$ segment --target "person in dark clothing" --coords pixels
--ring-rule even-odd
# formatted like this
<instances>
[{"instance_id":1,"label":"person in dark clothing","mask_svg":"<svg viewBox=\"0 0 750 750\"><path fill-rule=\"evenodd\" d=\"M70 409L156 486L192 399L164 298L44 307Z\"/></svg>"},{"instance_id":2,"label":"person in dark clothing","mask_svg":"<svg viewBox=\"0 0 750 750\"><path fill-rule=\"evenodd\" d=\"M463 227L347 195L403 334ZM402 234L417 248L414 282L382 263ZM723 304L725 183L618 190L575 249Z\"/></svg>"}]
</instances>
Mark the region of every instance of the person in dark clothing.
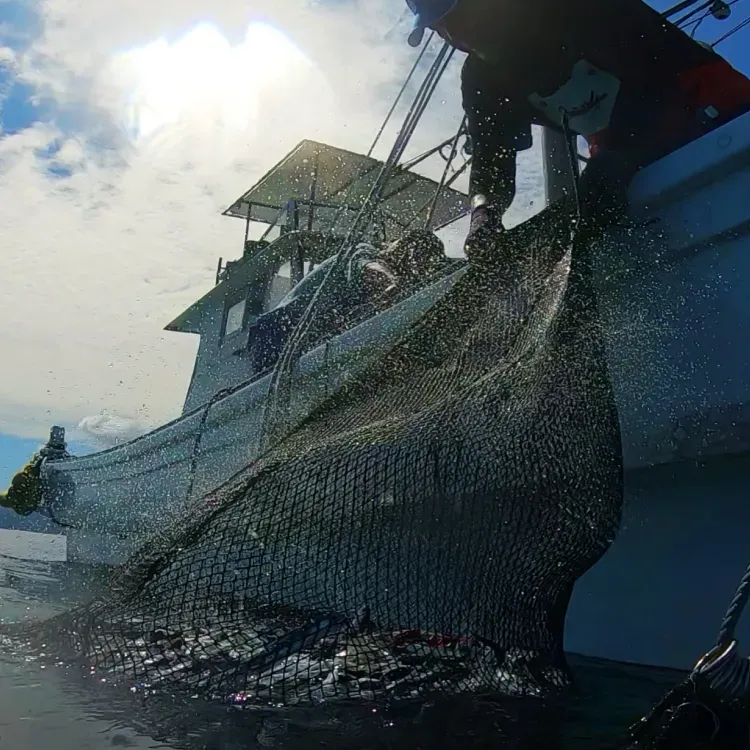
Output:
<instances>
[{"instance_id":1,"label":"person in dark clothing","mask_svg":"<svg viewBox=\"0 0 750 750\"><path fill-rule=\"evenodd\" d=\"M473 153L470 180L472 219L466 247L467 255L502 230L502 217L514 198L516 153L531 147L531 124L567 130L571 136L583 136L589 145L590 159L578 185L584 220L605 225L617 220L625 209L627 187L636 171L750 108L750 81L711 49L695 41L639 0L406 0L417 19L408 43L418 46L427 27L436 31L442 38L468 54L462 73L462 96Z\"/></svg>"},{"instance_id":2,"label":"person in dark clothing","mask_svg":"<svg viewBox=\"0 0 750 750\"><path fill-rule=\"evenodd\" d=\"M318 336L327 337L343 330L357 310L369 305L378 310L390 304L398 295L409 291L435 274L448 262L442 241L430 231L414 229L380 249L366 243L360 243L349 258L345 267L333 271L334 275L330 280L332 294L330 307L321 311L317 323ZM253 366L255 372L264 371L276 362L289 336L299 321L339 256L334 255L324 261L300 281L273 309L260 316L254 324L251 337Z\"/></svg>"},{"instance_id":3,"label":"person in dark clothing","mask_svg":"<svg viewBox=\"0 0 750 750\"><path fill-rule=\"evenodd\" d=\"M273 366L278 359L287 340L329 273L338 256L333 255L321 263L309 273L272 309L261 315L253 324L250 338L254 372L261 372ZM354 252L346 269L334 269L334 276L330 281L335 302L331 309L324 311L322 324L327 328L333 328L337 319L346 314L351 307L362 304L372 292L370 287L378 285L386 289L389 281L379 269L370 267L377 262L377 249L363 242Z\"/></svg>"}]
</instances>

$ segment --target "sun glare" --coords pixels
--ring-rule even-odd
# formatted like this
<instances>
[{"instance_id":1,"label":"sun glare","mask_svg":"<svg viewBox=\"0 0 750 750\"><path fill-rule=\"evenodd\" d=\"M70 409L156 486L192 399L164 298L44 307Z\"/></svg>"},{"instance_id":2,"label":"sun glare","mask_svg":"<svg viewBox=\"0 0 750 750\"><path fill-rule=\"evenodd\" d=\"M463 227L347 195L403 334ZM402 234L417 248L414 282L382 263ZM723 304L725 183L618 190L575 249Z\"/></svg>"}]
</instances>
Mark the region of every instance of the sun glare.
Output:
<instances>
[{"instance_id":1,"label":"sun glare","mask_svg":"<svg viewBox=\"0 0 750 750\"><path fill-rule=\"evenodd\" d=\"M200 24L174 43L162 39L119 55L114 62L128 92L127 127L136 140L148 139L168 124L189 120L220 122L222 126L243 129L257 119L261 98L264 93L284 84L292 76L310 72L315 67L289 38L278 30L264 23L254 23L249 26L243 42L233 47L217 28L209 24Z\"/></svg>"}]
</instances>

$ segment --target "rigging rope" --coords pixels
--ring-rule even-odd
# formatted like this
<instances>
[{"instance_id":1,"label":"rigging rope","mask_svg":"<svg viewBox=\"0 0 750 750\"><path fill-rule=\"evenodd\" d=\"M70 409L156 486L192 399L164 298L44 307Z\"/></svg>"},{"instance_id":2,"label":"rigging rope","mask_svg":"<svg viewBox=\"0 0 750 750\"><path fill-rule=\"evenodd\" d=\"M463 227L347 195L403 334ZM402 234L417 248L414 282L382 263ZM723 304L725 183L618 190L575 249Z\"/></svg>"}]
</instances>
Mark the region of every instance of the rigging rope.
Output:
<instances>
[{"instance_id":1,"label":"rigging rope","mask_svg":"<svg viewBox=\"0 0 750 750\"><path fill-rule=\"evenodd\" d=\"M395 111L398 104L409 84L434 36L432 31L423 44L422 48L418 56L387 115L378 132L370 148L367 153L367 157L371 157L374 150L387 125ZM329 233L333 234L344 215L349 208L345 202L338 210L330 227ZM351 184L349 188L350 191L355 183ZM441 53L445 51L445 44ZM428 74L428 78L432 69L432 67ZM412 108L415 106L413 101ZM326 283L324 279L323 286Z\"/></svg>"},{"instance_id":2,"label":"rigging rope","mask_svg":"<svg viewBox=\"0 0 750 750\"><path fill-rule=\"evenodd\" d=\"M728 608L721 626L717 644L720 647L726 645L734 639L736 629L745 607L750 599L750 567L749 565L743 576L733 599Z\"/></svg>"},{"instance_id":3,"label":"rigging rope","mask_svg":"<svg viewBox=\"0 0 750 750\"><path fill-rule=\"evenodd\" d=\"M426 52L434 36L434 32L431 32L425 41L419 54L399 92L376 135L366 155L367 157L371 157L374 150L397 107L411 80ZM348 209L346 201L337 211L329 229L329 233L333 234ZM351 190L355 182L347 188ZM409 15L408 9L404 15Z\"/></svg>"},{"instance_id":4,"label":"rigging rope","mask_svg":"<svg viewBox=\"0 0 750 750\"><path fill-rule=\"evenodd\" d=\"M739 23L722 36L720 37L710 45L713 49L720 43L724 41L743 28L750 24L750 17L749 17Z\"/></svg>"},{"instance_id":5,"label":"rigging rope","mask_svg":"<svg viewBox=\"0 0 750 750\"><path fill-rule=\"evenodd\" d=\"M712 689L735 698L750 698L750 659L740 656L735 637L737 627L750 597L750 564L745 572L723 619L715 648L700 660L692 673L705 679Z\"/></svg>"},{"instance_id":6,"label":"rigging rope","mask_svg":"<svg viewBox=\"0 0 750 750\"><path fill-rule=\"evenodd\" d=\"M630 743L629 750L637 748L663 748L666 740L676 734L693 741L697 734L706 735L701 738L712 744L699 746L722 747L740 747L736 743L738 735L747 739L747 726L745 721L737 722L737 714L747 717L746 703L750 697L750 660L739 653L735 632L744 608L750 598L750 566L748 566L723 620L716 646L700 659L687 678L680 684L668 692L650 712L629 729ZM719 735L727 735L722 743L713 744ZM667 747L680 747L670 740Z\"/></svg>"},{"instance_id":7,"label":"rigging rope","mask_svg":"<svg viewBox=\"0 0 750 750\"><path fill-rule=\"evenodd\" d=\"M455 51L448 43L444 43L419 90L410 108L392 149L353 224L342 243L341 249L311 301L286 343L272 374L268 395L263 407L263 419L261 431L261 452L270 447L283 432L283 419L279 420L279 415L285 413L289 397L291 374L298 359L304 338L311 328L319 309L327 306L331 292L330 280L344 268L357 248L372 218L385 186L402 156L441 78Z\"/></svg>"},{"instance_id":8,"label":"rigging rope","mask_svg":"<svg viewBox=\"0 0 750 750\"><path fill-rule=\"evenodd\" d=\"M676 21L673 22L675 26L684 30L690 25L695 24L690 36L693 36L703 21L711 15L716 2L716 0L709 0L704 3ZM726 5L731 6L740 1L738 0L726 0ZM704 11L702 15L698 18L692 18L699 12Z\"/></svg>"},{"instance_id":9,"label":"rigging rope","mask_svg":"<svg viewBox=\"0 0 750 750\"><path fill-rule=\"evenodd\" d=\"M445 164L438 187L433 197L424 225L424 229L429 230L437 205L440 195L446 185L447 176L458 149L458 143L467 128L467 117L464 115L457 132L451 144L451 149Z\"/></svg>"},{"instance_id":10,"label":"rigging rope","mask_svg":"<svg viewBox=\"0 0 750 750\"><path fill-rule=\"evenodd\" d=\"M203 408L203 413L196 434L191 456L190 464L188 472L188 480L185 495L185 503L191 499L198 467L198 460L201 453L201 448L202 438L209 414L212 408L216 403L232 393L235 390L231 388L226 388L216 392Z\"/></svg>"},{"instance_id":11,"label":"rigging rope","mask_svg":"<svg viewBox=\"0 0 750 750\"><path fill-rule=\"evenodd\" d=\"M347 238L351 244L344 247L349 250L356 249L358 243L353 243L351 238L361 234L372 214L384 187L401 157L455 50L445 43L431 67L417 95L408 112L390 155L383 168ZM219 401L243 388L257 378L253 377L242 383L219 391L201 408L202 414L195 436L190 456L185 499L189 500L193 492L201 449L202 438L212 407ZM278 373L291 370L299 354L299 344L306 331L302 329L299 336L294 336L306 321L304 315L287 344L290 354L283 363L284 352L273 372L267 400L264 406L264 423L262 435L266 435L265 414L268 410L268 403L273 401L273 394L279 391ZM379 139L423 56L431 39L432 34L427 40L371 148L370 153ZM446 172L433 200L433 210L441 190L455 181L465 169L468 162L446 182L445 178L452 159L446 162ZM86 525L67 523L56 517L54 509L48 505L45 509L53 522L64 528L82 530ZM463 123L453 141L453 152L464 127ZM350 252L342 251L338 256L346 264ZM318 304L316 294L305 315ZM320 292L325 285L333 266L322 283ZM123 539L128 535L118 534ZM427 207L425 203L419 213Z\"/></svg>"},{"instance_id":12,"label":"rigging rope","mask_svg":"<svg viewBox=\"0 0 750 750\"><path fill-rule=\"evenodd\" d=\"M434 35L432 31L423 45L421 50L417 58L400 90L378 131L372 144L366 155L370 157L396 109L412 78L419 66Z\"/></svg>"},{"instance_id":13,"label":"rigging rope","mask_svg":"<svg viewBox=\"0 0 750 750\"><path fill-rule=\"evenodd\" d=\"M684 28L686 22L702 11L705 11L713 5L714 0L708 0L674 22L674 25L680 28ZM696 24L696 28L710 13L710 9L698 19L696 19L692 22Z\"/></svg>"},{"instance_id":14,"label":"rigging rope","mask_svg":"<svg viewBox=\"0 0 750 750\"><path fill-rule=\"evenodd\" d=\"M684 0L671 8L663 12L662 15L665 18L669 18L674 15L686 9L695 4L699 0Z\"/></svg>"}]
</instances>

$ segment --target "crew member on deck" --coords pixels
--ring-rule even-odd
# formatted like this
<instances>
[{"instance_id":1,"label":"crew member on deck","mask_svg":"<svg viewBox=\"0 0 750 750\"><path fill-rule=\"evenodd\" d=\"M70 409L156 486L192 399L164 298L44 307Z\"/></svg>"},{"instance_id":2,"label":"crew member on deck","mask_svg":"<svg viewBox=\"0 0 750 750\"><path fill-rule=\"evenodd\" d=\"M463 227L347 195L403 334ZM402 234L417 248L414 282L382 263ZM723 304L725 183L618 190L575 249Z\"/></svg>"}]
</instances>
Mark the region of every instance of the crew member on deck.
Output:
<instances>
[{"instance_id":1,"label":"crew member on deck","mask_svg":"<svg viewBox=\"0 0 750 750\"><path fill-rule=\"evenodd\" d=\"M327 338L346 329L356 311L369 307L371 312L379 311L391 304L396 298L413 290L442 270L448 262L443 242L428 230L412 230L384 247L377 248L367 243L361 243L348 259L348 264L330 279L332 304L321 312L318 322L319 334ZM331 256L300 281L276 307L258 318L253 327L253 368L257 373L275 364L287 339L299 321L334 264L338 256Z\"/></svg>"},{"instance_id":2,"label":"crew member on deck","mask_svg":"<svg viewBox=\"0 0 750 750\"><path fill-rule=\"evenodd\" d=\"M689 37L640 0L406 0L417 19L408 43L419 46L426 28L431 28L456 48L468 53L462 72L462 94L473 151L471 175L472 219L466 249L468 257L502 230L502 218L514 198L516 153L531 147L531 124L563 128L587 141L591 157L579 183L584 220L602 227L620 218L626 206L626 188L637 170L750 108L750 81L714 52Z\"/></svg>"}]
</instances>

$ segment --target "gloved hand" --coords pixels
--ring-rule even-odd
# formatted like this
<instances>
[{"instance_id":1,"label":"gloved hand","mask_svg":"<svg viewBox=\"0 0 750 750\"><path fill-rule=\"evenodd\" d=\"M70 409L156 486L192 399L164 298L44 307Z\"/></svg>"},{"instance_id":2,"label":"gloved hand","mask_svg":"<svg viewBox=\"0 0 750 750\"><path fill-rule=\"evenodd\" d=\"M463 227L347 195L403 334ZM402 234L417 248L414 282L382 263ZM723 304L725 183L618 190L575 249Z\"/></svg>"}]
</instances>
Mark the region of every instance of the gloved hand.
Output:
<instances>
[{"instance_id":1,"label":"gloved hand","mask_svg":"<svg viewBox=\"0 0 750 750\"><path fill-rule=\"evenodd\" d=\"M500 217L489 205L483 204L473 209L471 216L471 222L469 232L465 241L464 250L469 261L475 263L487 263L492 262L497 244L501 239L505 231Z\"/></svg>"},{"instance_id":2,"label":"gloved hand","mask_svg":"<svg viewBox=\"0 0 750 750\"><path fill-rule=\"evenodd\" d=\"M26 516L36 511L43 501L44 493L40 471L40 462L35 458L13 477L11 484L7 491L0 492L0 506L8 508L22 516Z\"/></svg>"},{"instance_id":3,"label":"gloved hand","mask_svg":"<svg viewBox=\"0 0 750 750\"><path fill-rule=\"evenodd\" d=\"M398 282L394 274L381 262L374 261L367 264L362 271L362 277L365 289L371 300L375 302L385 304L397 295L399 288Z\"/></svg>"}]
</instances>

